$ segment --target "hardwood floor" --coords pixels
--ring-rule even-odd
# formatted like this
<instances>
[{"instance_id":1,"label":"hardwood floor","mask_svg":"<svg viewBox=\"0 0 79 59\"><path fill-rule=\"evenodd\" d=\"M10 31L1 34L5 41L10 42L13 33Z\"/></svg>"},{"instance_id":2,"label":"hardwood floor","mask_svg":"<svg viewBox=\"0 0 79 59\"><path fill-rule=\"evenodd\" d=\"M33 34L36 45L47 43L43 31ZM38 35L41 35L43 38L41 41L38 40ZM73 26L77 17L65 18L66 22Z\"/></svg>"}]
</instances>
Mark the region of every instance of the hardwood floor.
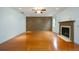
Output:
<instances>
[{"instance_id":1,"label":"hardwood floor","mask_svg":"<svg viewBox=\"0 0 79 59\"><path fill-rule=\"evenodd\" d=\"M28 32L14 38L2 44L0 44L0 51L79 51L79 45L75 44L71 42L66 42L59 37L55 34L51 32L45 31L40 31L38 32Z\"/></svg>"}]
</instances>

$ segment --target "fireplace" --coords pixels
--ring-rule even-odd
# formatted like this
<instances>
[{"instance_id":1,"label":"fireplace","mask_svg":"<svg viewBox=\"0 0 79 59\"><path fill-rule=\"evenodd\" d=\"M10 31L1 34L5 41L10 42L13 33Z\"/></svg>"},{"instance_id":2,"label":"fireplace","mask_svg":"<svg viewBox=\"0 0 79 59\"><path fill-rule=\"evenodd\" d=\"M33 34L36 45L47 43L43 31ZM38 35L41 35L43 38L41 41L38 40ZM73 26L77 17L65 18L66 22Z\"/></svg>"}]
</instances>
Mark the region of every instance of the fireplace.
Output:
<instances>
[{"instance_id":1,"label":"fireplace","mask_svg":"<svg viewBox=\"0 0 79 59\"><path fill-rule=\"evenodd\" d=\"M59 36L63 38L63 39L67 41L71 41L74 42L74 22L76 21L73 20L69 20L71 21L63 21L59 22Z\"/></svg>"},{"instance_id":2,"label":"fireplace","mask_svg":"<svg viewBox=\"0 0 79 59\"><path fill-rule=\"evenodd\" d=\"M62 35L67 38L70 39L71 29L71 27L69 26L61 26L61 35Z\"/></svg>"}]
</instances>

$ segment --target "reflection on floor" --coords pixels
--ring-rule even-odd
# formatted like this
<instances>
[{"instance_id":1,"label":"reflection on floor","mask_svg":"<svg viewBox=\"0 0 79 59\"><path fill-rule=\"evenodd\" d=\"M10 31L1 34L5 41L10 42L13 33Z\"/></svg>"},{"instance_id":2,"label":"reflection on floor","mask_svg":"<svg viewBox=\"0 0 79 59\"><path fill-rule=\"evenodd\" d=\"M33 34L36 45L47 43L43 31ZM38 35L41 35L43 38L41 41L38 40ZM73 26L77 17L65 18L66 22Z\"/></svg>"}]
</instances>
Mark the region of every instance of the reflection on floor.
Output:
<instances>
[{"instance_id":1,"label":"reflection on floor","mask_svg":"<svg viewBox=\"0 0 79 59\"><path fill-rule=\"evenodd\" d=\"M3 51L73 51L77 50L78 52L79 48L79 45L75 44L71 42L66 42L53 33L52 32L44 31L41 31L37 32L28 32L23 34L8 41L0 45L0 50Z\"/></svg>"}]
</instances>

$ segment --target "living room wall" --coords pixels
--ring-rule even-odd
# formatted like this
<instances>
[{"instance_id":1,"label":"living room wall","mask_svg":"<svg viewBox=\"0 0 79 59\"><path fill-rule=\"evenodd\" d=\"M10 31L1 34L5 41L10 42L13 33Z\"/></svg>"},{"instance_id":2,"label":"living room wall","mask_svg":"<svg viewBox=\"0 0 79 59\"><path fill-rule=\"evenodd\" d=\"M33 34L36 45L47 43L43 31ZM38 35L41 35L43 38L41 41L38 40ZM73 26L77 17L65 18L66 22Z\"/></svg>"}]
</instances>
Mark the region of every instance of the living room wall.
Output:
<instances>
[{"instance_id":1,"label":"living room wall","mask_svg":"<svg viewBox=\"0 0 79 59\"><path fill-rule=\"evenodd\" d=\"M0 6L0 44L16 36L17 35L18 35L26 31L25 26L25 21L26 23L25 16L24 15L19 12L20 11L13 9L15 8L6 8L8 7L1 8Z\"/></svg>"},{"instance_id":2,"label":"living room wall","mask_svg":"<svg viewBox=\"0 0 79 59\"><path fill-rule=\"evenodd\" d=\"M79 8L77 7L69 7L71 8L66 8L66 9L55 16L56 22L55 29L54 27L54 32L59 33L59 22L62 21L71 20L75 20L74 25L74 42L78 44L79 44Z\"/></svg>"}]
</instances>

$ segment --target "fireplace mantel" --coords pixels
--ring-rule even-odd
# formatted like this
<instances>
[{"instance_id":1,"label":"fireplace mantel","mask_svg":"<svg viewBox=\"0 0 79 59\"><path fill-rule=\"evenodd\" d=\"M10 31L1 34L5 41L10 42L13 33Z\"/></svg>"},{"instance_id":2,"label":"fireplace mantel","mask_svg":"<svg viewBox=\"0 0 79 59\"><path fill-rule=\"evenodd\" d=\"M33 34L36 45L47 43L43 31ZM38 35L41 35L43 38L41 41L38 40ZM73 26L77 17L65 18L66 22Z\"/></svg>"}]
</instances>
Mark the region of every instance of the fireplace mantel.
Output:
<instances>
[{"instance_id":1,"label":"fireplace mantel","mask_svg":"<svg viewBox=\"0 0 79 59\"><path fill-rule=\"evenodd\" d=\"M68 35L71 35L70 38L71 41L74 42L74 22L76 21L72 20L67 20L69 21L63 21L59 22L59 35L63 35L61 33L61 27L64 26L70 26L71 27L71 31L70 29L71 33Z\"/></svg>"},{"instance_id":2,"label":"fireplace mantel","mask_svg":"<svg viewBox=\"0 0 79 59\"><path fill-rule=\"evenodd\" d=\"M75 22L75 20L70 20L66 21L61 21L58 23L65 22Z\"/></svg>"}]
</instances>

